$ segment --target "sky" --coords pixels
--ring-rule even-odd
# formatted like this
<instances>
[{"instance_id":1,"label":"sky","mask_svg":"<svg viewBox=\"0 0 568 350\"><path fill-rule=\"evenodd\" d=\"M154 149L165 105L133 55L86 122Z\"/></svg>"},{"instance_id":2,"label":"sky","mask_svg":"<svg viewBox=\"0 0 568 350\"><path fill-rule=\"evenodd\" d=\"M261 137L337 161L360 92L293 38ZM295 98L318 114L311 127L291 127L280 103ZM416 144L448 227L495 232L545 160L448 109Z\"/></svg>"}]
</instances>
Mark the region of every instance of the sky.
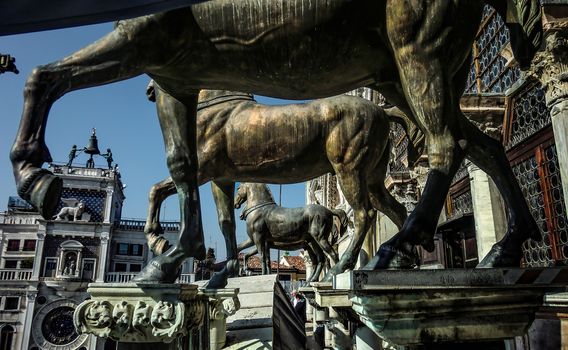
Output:
<instances>
[{"instance_id":1,"label":"sky","mask_svg":"<svg viewBox=\"0 0 568 350\"><path fill-rule=\"evenodd\" d=\"M164 147L154 104L146 100L145 89L150 78L144 75L132 79L108 85L71 92L64 96L54 104L50 111L46 135L46 141L54 162L66 163L71 146L75 144L80 148L86 145L92 128L96 127L100 150L104 153L110 147L115 161L119 166L126 187L125 192L126 197L122 213L123 218L145 218L147 207L147 193L152 185L168 176ZM9 151L16 134L23 106L23 90L26 78L34 67L58 60L91 43L112 30L112 22L96 25L8 36L0 36L0 53L14 55L20 74L6 73L0 76L0 211L5 211L9 196L17 194L9 158ZM206 246L217 247L216 254L218 260L223 260L226 256L224 241L220 232L209 183L200 188ZM305 183L282 186L282 205L286 207L297 207L305 205ZM173 195L167 200L162 209L163 220L179 220L179 204ZM237 241L241 242L247 238L244 222L239 220L237 212ZM258 102L268 104L283 104L292 102L256 96ZM279 186L271 186L275 199L279 200ZM96 157L97 166L105 166L104 158ZM78 158L77 162L85 162L87 158L83 155Z\"/></svg>"}]
</instances>

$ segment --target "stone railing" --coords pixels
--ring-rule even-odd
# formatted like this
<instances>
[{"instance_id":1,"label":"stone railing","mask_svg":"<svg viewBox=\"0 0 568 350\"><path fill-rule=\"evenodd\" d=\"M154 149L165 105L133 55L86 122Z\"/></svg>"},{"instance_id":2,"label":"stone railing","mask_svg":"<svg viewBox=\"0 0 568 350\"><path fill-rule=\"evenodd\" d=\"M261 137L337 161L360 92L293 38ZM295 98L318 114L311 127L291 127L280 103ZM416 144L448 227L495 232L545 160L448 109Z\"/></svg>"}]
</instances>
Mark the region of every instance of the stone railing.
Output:
<instances>
[{"instance_id":1,"label":"stone railing","mask_svg":"<svg viewBox=\"0 0 568 350\"><path fill-rule=\"evenodd\" d=\"M84 166L80 165L69 167L66 165L59 165L51 163L50 169L56 174L62 174L70 176L79 176L96 177L100 177L115 178L116 175L118 175L116 171L112 169L96 168L85 168Z\"/></svg>"},{"instance_id":2,"label":"stone railing","mask_svg":"<svg viewBox=\"0 0 568 350\"><path fill-rule=\"evenodd\" d=\"M0 269L0 281L21 281L30 280L32 276L32 269L9 269L4 268Z\"/></svg>"},{"instance_id":3,"label":"stone railing","mask_svg":"<svg viewBox=\"0 0 568 350\"><path fill-rule=\"evenodd\" d=\"M105 282L108 283L126 283L130 282L130 280L136 276L136 273L124 272L107 272L105 275Z\"/></svg>"},{"instance_id":4,"label":"stone railing","mask_svg":"<svg viewBox=\"0 0 568 350\"><path fill-rule=\"evenodd\" d=\"M105 283L127 283L131 281L138 273L132 272L107 272L105 275ZM176 283L185 283L187 284L195 282L195 274L181 274L179 278L176 281Z\"/></svg>"},{"instance_id":5,"label":"stone railing","mask_svg":"<svg viewBox=\"0 0 568 350\"><path fill-rule=\"evenodd\" d=\"M121 219L119 223L116 226L118 229L126 231L143 231L145 224L145 220L137 219ZM175 221L161 221L160 224L164 232L175 232L179 231L180 227L180 223Z\"/></svg>"}]
</instances>

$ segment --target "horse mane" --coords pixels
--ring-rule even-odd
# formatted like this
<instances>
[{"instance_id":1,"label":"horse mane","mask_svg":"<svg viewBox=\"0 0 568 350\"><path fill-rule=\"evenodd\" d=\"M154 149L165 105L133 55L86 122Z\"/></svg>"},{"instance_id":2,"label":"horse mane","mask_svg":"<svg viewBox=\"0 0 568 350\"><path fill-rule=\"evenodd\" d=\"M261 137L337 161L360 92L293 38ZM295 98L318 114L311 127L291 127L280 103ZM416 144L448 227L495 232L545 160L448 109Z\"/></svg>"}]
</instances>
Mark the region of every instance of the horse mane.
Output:
<instances>
[{"instance_id":1,"label":"horse mane","mask_svg":"<svg viewBox=\"0 0 568 350\"><path fill-rule=\"evenodd\" d=\"M268 185L264 184L262 184L266 189L269 195L271 200L275 202L275 200L270 188L269 189Z\"/></svg>"}]
</instances>

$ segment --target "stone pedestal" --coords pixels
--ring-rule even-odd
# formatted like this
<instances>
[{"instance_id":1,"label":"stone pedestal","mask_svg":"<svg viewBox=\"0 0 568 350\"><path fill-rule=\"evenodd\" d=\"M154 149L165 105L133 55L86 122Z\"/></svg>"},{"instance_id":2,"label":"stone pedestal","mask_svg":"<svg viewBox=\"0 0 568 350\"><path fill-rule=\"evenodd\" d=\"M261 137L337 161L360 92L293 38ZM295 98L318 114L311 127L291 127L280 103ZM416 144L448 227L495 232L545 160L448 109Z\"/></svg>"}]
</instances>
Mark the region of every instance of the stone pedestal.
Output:
<instances>
[{"instance_id":1,"label":"stone pedestal","mask_svg":"<svg viewBox=\"0 0 568 350\"><path fill-rule=\"evenodd\" d=\"M313 291L313 298L319 312L316 318L320 323L324 323L326 328L326 339L329 343L327 345L335 350L351 349L353 345L353 341L349 334L347 323L349 321L357 321L356 316L352 310L352 303L349 299L348 290L333 289L331 282L313 282L310 287Z\"/></svg>"},{"instance_id":2,"label":"stone pedestal","mask_svg":"<svg viewBox=\"0 0 568 350\"><path fill-rule=\"evenodd\" d=\"M209 350L218 350L223 348L226 342L227 322L227 317L234 315L240 308L240 303L237 295L239 292L239 288L234 289L200 289L199 294L204 296L208 299L209 326L208 328L209 332L208 336L210 345Z\"/></svg>"},{"instance_id":3,"label":"stone pedestal","mask_svg":"<svg viewBox=\"0 0 568 350\"><path fill-rule=\"evenodd\" d=\"M334 280L335 289L348 290L349 298L360 321L389 343L418 349L449 348L459 342L461 347L470 342L485 342L490 346L500 341L525 334L535 317L535 313L542 306L544 295L548 292L565 290L568 277L568 269L559 268L533 269L505 269L437 270L381 271L352 271L336 276Z\"/></svg>"},{"instance_id":4,"label":"stone pedestal","mask_svg":"<svg viewBox=\"0 0 568 350\"><path fill-rule=\"evenodd\" d=\"M91 299L85 301L76 308L74 315L74 324L79 334L92 334L98 337L111 338L119 343L119 349L138 349L166 350L190 349L191 340L189 336L196 329L203 325L206 318L206 298L200 296L196 285L174 284L99 283L91 283L87 291L91 295Z\"/></svg>"}]
</instances>

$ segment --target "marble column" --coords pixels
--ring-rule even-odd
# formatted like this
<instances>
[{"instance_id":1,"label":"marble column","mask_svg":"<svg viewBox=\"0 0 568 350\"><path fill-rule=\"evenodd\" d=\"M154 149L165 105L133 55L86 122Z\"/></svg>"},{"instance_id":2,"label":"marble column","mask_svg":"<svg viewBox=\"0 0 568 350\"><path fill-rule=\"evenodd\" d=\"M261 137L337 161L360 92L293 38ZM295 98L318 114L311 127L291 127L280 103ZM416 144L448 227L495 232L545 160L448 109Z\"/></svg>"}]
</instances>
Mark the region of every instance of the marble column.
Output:
<instances>
[{"instance_id":1,"label":"marble column","mask_svg":"<svg viewBox=\"0 0 568 350\"><path fill-rule=\"evenodd\" d=\"M546 104L551 116L559 164L565 203L568 208L568 16L568 6L564 5L543 5L545 37L545 49L537 54L534 60L529 75L539 79L545 92Z\"/></svg>"},{"instance_id":2,"label":"marble column","mask_svg":"<svg viewBox=\"0 0 568 350\"><path fill-rule=\"evenodd\" d=\"M24 324L23 329L25 330L29 330L31 329L34 311L35 304L35 300L37 295L37 291L33 291L26 293L27 302L26 305ZM21 349L28 349L29 345L30 336L24 336L22 340Z\"/></svg>"},{"instance_id":3,"label":"marble column","mask_svg":"<svg viewBox=\"0 0 568 350\"><path fill-rule=\"evenodd\" d=\"M104 222L107 223L111 222L111 216L113 209L113 204L114 206L113 200L114 190L110 187L109 187L106 192L106 200L105 202L106 204L104 216Z\"/></svg>"},{"instance_id":4,"label":"marble column","mask_svg":"<svg viewBox=\"0 0 568 350\"><path fill-rule=\"evenodd\" d=\"M484 172L472 163L468 162L467 166L470 179L472 202L474 217L477 247L479 262L489 252L494 244L501 239L506 230L506 220L503 201L493 180Z\"/></svg>"},{"instance_id":5,"label":"marble column","mask_svg":"<svg viewBox=\"0 0 568 350\"><path fill-rule=\"evenodd\" d=\"M46 234L44 225L40 225L39 229L37 233L36 248L35 252L33 269L32 276L32 280L37 281L41 274L42 258L43 254L43 250Z\"/></svg>"},{"instance_id":6,"label":"marble column","mask_svg":"<svg viewBox=\"0 0 568 350\"><path fill-rule=\"evenodd\" d=\"M102 232L100 239L101 241L99 253L99 261L97 269L96 278L96 283L100 283L104 282L106 271L106 267L108 255L109 236L110 236L108 232Z\"/></svg>"}]
</instances>

